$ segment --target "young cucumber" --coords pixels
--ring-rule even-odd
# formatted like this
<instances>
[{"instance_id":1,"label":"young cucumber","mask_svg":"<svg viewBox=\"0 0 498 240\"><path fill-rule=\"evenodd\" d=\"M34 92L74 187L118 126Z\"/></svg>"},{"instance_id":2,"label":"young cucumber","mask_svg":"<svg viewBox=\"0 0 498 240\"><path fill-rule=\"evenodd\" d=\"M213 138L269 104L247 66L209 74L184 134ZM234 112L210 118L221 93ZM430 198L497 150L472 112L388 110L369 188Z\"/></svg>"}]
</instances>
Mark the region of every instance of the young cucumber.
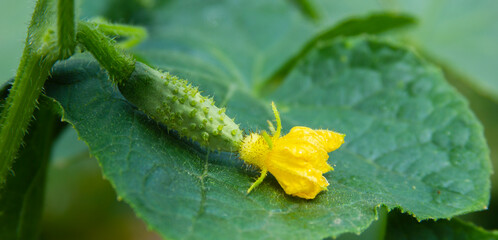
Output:
<instances>
[{"instance_id":1,"label":"young cucumber","mask_svg":"<svg viewBox=\"0 0 498 240\"><path fill-rule=\"evenodd\" d=\"M188 137L212 149L231 152L238 150L242 139L242 132L237 125L224 113L226 109L221 109L215 106L213 100L202 96L197 89L188 84L186 80L179 79L175 76L155 70L144 64L137 61L135 64L135 69L130 78L125 79L118 84L120 92L124 95L124 97L153 119L164 124L169 128L178 131L180 135Z\"/></svg>"}]
</instances>

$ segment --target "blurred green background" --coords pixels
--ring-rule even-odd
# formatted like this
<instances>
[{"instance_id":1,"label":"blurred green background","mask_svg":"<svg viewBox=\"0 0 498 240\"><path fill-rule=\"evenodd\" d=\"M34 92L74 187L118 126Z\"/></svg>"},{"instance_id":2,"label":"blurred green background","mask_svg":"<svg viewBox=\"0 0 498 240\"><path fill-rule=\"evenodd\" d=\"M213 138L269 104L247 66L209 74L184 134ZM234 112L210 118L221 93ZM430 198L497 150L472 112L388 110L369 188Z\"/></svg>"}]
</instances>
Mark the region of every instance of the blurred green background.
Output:
<instances>
[{"instance_id":1,"label":"blurred green background","mask_svg":"<svg viewBox=\"0 0 498 240\"><path fill-rule=\"evenodd\" d=\"M97 160L91 157L85 144L77 139L77 135L71 127L67 127L61 136L55 144L48 173L43 224L42 239L160 239L158 235L148 230L146 226L125 203L118 201L110 184L102 176ZM3 0L0 4L0 85L14 76L22 51L27 28L34 5L35 0ZM441 64L449 82L457 88L469 100L470 106L484 125L485 135L491 150L491 158L495 169L498 164L498 101L489 97L476 87L471 78L462 77L457 70L446 67L450 65L442 60ZM498 228L498 196L498 175L492 175L492 194L489 210L461 216L464 219L469 220L489 230ZM125 11L121 12L112 12L112 6L121 1L108 0L106 1L88 0L80 4L83 10L80 17L104 14L114 20L127 21L130 13ZM369 229L359 237L363 239L372 239L379 234L375 229L383 224L386 218L382 218ZM144 6L154 4L154 0L130 0L134 5L139 2ZM340 239L354 239L358 237L350 233ZM423 34L423 31L414 30L411 34ZM480 18L480 14L474 14L477 22ZM493 75L498 77L498 65ZM428 58L433 59L431 53L426 53ZM468 42L469 45L479 44L476 42ZM485 55L490 53L483 53L483 59L487 59ZM498 43L498 37L494 43Z\"/></svg>"},{"instance_id":2,"label":"blurred green background","mask_svg":"<svg viewBox=\"0 0 498 240\"><path fill-rule=\"evenodd\" d=\"M2 83L14 76L20 59L26 36L27 28L34 5L34 1L30 0L21 0L17 1L13 0L3 0L0 9L0 52L2 57L0 59L0 83Z\"/></svg>"}]
</instances>

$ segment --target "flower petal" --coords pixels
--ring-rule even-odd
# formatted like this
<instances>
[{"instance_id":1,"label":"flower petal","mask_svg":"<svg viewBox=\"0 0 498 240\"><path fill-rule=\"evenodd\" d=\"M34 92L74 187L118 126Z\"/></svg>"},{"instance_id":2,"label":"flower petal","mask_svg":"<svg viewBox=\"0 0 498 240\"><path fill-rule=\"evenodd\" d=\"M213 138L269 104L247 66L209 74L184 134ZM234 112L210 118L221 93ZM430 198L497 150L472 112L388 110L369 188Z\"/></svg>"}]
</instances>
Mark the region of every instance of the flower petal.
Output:
<instances>
[{"instance_id":1,"label":"flower petal","mask_svg":"<svg viewBox=\"0 0 498 240\"><path fill-rule=\"evenodd\" d=\"M309 163L311 167L319 170L324 173L334 169L327 163L329 156L321 144L320 145L316 145L304 140L296 139L288 139L285 141L277 141L270 157L273 156L279 156L280 160L286 162L291 162L295 164L304 163Z\"/></svg>"},{"instance_id":2,"label":"flower petal","mask_svg":"<svg viewBox=\"0 0 498 240\"><path fill-rule=\"evenodd\" d=\"M269 170L276 179L287 194L303 198L310 199L315 198L318 193L325 189L329 184L326 179L326 178L322 176L322 172L316 169L311 168L305 169L297 168L291 168L283 163L275 161L269 166Z\"/></svg>"},{"instance_id":3,"label":"flower petal","mask_svg":"<svg viewBox=\"0 0 498 240\"><path fill-rule=\"evenodd\" d=\"M324 144L325 148L326 151L329 152L333 151L339 148L344 142L344 140L345 134L343 134L327 130L315 130L316 133L323 138L324 141L322 143Z\"/></svg>"}]
</instances>

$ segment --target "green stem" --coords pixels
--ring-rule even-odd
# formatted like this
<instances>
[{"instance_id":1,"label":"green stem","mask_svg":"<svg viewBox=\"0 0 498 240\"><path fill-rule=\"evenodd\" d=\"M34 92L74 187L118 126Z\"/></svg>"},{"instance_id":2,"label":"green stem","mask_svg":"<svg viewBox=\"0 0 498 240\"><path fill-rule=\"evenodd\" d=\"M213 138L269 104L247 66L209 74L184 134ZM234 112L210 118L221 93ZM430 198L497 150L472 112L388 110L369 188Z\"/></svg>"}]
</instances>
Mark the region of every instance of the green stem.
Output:
<instances>
[{"instance_id":1,"label":"green stem","mask_svg":"<svg viewBox=\"0 0 498 240\"><path fill-rule=\"evenodd\" d=\"M50 70L54 63L61 57L68 57L74 49L74 4L73 0L59 0L58 5L59 10L55 13L55 6L53 0L38 0L28 30L28 34L25 46L19 67L16 76L5 105L0 122L0 184L3 185L13 163L37 104L37 100L41 92ZM59 18L57 23L59 49L55 36L55 15Z\"/></svg>"},{"instance_id":2,"label":"green stem","mask_svg":"<svg viewBox=\"0 0 498 240\"><path fill-rule=\"evenodd\" d=\"M147 38L147 33L146 29L142 27L110 23L102 18L95 18L97 19L92 19L91 23L100 31L104 34L110 36L116 36L125 37L128 39L118 42L117 45L123 48L128 49L133 47L140 43Z\"/></svg>"},{"instance_id":3,"label":"green stem","mask_svg":"<svg viewBox=\"0 0 498 240\"><path fill-rule=\"evenodd\" d=\"M135 68L135 60L129 55L124 52L119 48L116 47L113 41L98 30L94 24L86 22L79 22L78 24L77 41L83 45L97 60L108 72L111 78L115 84L119 84L124 79L128 79L131 75Z\"/></svg>"},{"instance_id":4,"label":"green stem","mask_svg":"<svg viewBox=\"0 0 498 240\"><path fill-rule=\"evenodd\" d=\"M37 99L40 94L45 81L47 79L50 69L55 62L55 58L34 54L30 54L29 48L25 48L19 69L12 88L8 97L6 107L2 115L3 119L0 134L0 183L4 182L6 177L15 158L29 123L32 117L33 112L37 104Z\"/></svg>"},{"instance_id":5,"label":"green stem","mask_svg":"<svg viewBox=\"0 0 498 240\"><path fill-rule=\"evenodd\" d=\"M51 52L51 44L50 19L43 21L45 14L50 13L51 5L51 1L47 0L38 0L32 18L29 28L25 46L21 60L14 82L2 113L0 135L0 185L3 187L7 177L22 141L23 136L27 130L28 125L31 118L44 82L52 65L56 61L43 54Z\"/></svg>"},{"instance_id":6,"label":"green stem","mask_svg":"<svg viewBox=\"0 0 498 240\"><path fill-rule=\"evenodd\" d=\"M75 23L75 19L74 0L58 0L57 9L57 21L58 35L59 55L60 59L65 59L70 57L74 52L76 46Z\"/></svg>"}]
</instances>

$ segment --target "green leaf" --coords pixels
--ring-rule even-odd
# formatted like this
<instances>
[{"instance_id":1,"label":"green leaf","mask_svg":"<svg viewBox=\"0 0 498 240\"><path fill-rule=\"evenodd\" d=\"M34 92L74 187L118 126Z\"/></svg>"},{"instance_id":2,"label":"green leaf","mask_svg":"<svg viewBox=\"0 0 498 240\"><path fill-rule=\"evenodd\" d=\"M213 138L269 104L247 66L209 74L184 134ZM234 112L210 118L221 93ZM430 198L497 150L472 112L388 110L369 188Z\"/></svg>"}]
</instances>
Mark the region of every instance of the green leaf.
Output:
<instances>
[{"instance_id":1,"label":"green leaf","mask_svg":"<svg viewBox=\"0 0 498 240\"><path fill-rule=\"evenodd\" d=\"M99 159L105 176L111 181L117 192L152 228L168 239L193 238L214 239L230 237L245 239L265 237L295 239L335 236L345 232L361 232L375 219L377 207L383 205L390 209L397 207L416 215L420 219L449 217L467 212L484 209L488 203L490 165L481 127L460 95L446 83L440 71L405 49L378 40L361 38L324 43L309 53L295 68L277 91L269 99L258 99L240 83L231 81L230 75L218 74L223 71L202 58L194 62L184 61L176 55L161 54L168 45L157 45L158 49L142 56L152 64L194 80L204 92L213 94L218 102L226 102L228 116L235 116L242 128L249 132L266 128L266 120L271 118L270 100L275 100L281 111L284 127L287 131L295 125L332 129L347 134L346 144L331 154L330 163L335 165L336 170L325 175L331 185L328 191L309 201L287 196L272 176L249 195L244 194L258 173L245 167L236 155L224 153L207 153L196 145L155 123L125 100L116 90L96 63L80 57L56 66L46 92L59 101L65 110L64 119L73 124L82 139L87 142L93 155Z\"/></svg>"},{"instance_id":2,"label":"green leaf","mask_svg":"<svg viewBox=\"0 0 498 240\"><path fill-rule=\"evenodd\" d=\"M144 54L149 59L156 56L161 59L165 55L175 55L174 59L177 65L181 61L189 61L193 64L202 63L207 71L216 71L216 75L223 75L223 79L229 79L236 84L245 86L249 88L271 76L284 62L299 52L300 48L320 30L303 16L300 11L286 0L270 1L202 1L172 1L164 7L147 13L154 16L154 21L146 22L150 35L148 41L139 48L139 55ZM162 47L158 52L158 46Z\"/></svg>"},{"instance_id":3,"label":"green leaf","mask_svg":"<svg viewBox=\"0 0 498 240\"><path fill-rule=\"evenodd\" d=\"M410 16L390 13L376 13L361 17L352 17L342 21L330 28L328 28L316 35L305 44L296 55L291 58L267 80L258 86L260 90L263 94L274 91L288 74L303 57L318 44L322 41L330 40L342 36L353 36L363 34L377 34L385 32L389 30L405 27L415 23L415 19Z\"/></svg>"},{"instance_id":4,"label":"green leaf","mask_svg":"<svg viewBox=\"0 0 498 240\"><path fill-rule=\"evenodd\" d=\"M418 239L435 240L439 239L456 240L473 240L477 239L484 240L494 240L498 239L498 231L487 231L469 222L466 222L457 218L450 220L441 220L435 221L431 220L419 222L410 216L396 212L389 214L388 221L386 239L398 240L403 239L407 240L412 239Z\"/></svg>"},{"instance_id":5,"label":"green leaf","mask_svg":"<svg viewBox=\"0 0 498 240\"><path fill-rule=\"evenodd\" d=\"M482 191L482 186L489 190L489 151L485 145L481 127L461 96L446 84L440 71L402 48L377 41L348 40L314 49L271 98L290 110L283 114L292 119L288 126L305 125L315 128L326 128L346 132L348 141L337 154L337 166L333 181L339 186L344 185L344 195L357 195L349 191L351 186L364 190L357 193L359 199L376 199L390 208L399 206L415 215L420 219L449 217L456 214L455 210L466 205L478 210L485 208L489 195L488 190ZM481 173L473 172L475 167L482 169ZM341 166L352 171L340 172ZM461 198L450 204L455 198Z\"/></svg>"},{"instance_id":6,"label":"green leaf","mask_svg":"<svg viewBox=\"0 0 498 240\"><path fill-rule=\"evenodd\" d=\"M210 64L201 68L217 68L217 75L222 74L233 81L244 84L258 94L268 92L261 88L271 82L272 86L278 84L299 59L316 44L320 41L342 36L351 36L365 33L376 34L407 26L415 23L415 19L407 15L392 13L376 13L363 16L347 17L336 10L332 15L346 17L329 19L326 24L318 25L309 21L307 16L303 16L302 11L288 0L266 1L244 1L230 0L209 2L201 0L158 2L153 6L146 6L140 1L131 0L127 1L111 1L107 17L113 19L121 12L128 12L127 16L118 17L119 21L125 20L133 24L141 23L146 25L151 35L147 44L142 45L136 53L139 57L144 53L149 60L151 56L175 55L173 64L178 65L178 61L187 61L195 65L199 59ZM168 46L157 53L157 45ZM96 14L94 9L86 14ZM84 5L94 6L90 2Z\"/></svg>"},{"instance_id":7,"label":"green leaf","mask_svg":"<svg viewBox=\"0 0 498 240\"><path fill-rule=\"evenodd\" d=\"M498 41L498 16L496 12L498 1L488 0L476 2L461 1L403 1L399 2L400 7L420 18L420 26L406 36L410 42L419 47L427 55L451 69L468 81L469 85L485 95L498 102L498 71L496 63L498 62L498 49L495 45Z\"/></svg>"},{"instance_id":8,"label":"green leaf","mask_svg":"<svg viewBox=\"0 0 498 240\"><path fill-rule=\"evenodd\" d=\"M449 81L469 102L470 107L482 124L484 128L484 133L488 145L490 149L490 157L493 167L493 172L498 172L498 124L496 124L498 117L498 102L484 96L478 92L473 88L471 88L457 76L445 71L445 75ZM462 217L463 220L472 222L487 229L498 229L498 223L497 219L498 215L498 188L496 188L498 181L498 175L494 173L491 177L491 184L492 186L491 197L488 210L469 214L465 217Z\"/></svg>"},{"instance_id":9,"label":"green leaf","mask_svg":"<svg viewBox=\"0 0 498 240\"><path fill-rule=\"evenodd\" d=\"M55 114L52 108L53 100L42 96L40 107L35 113L36 122L35 120L29 129L29 134L24 137L25 144L18 154L18 157L13 166L11 174L7 177L7 184L0 190L0 239L38 239L44 197L45 179L46 171L52 143L61 128L61 124L59 120L59 116Z\"/></svg>"},{"instance_id":10,"label":"green leaf","mask_svg":"<svg viewBox=\"0 0 498 240\"><path fill-rule=\"evenodd\" d=\"M493 0L486 0L477 2L460 0L455 1L433 0L425 0L419 1L403 0L391 1L384 3L375 0L365 1L313 1L319 14L330 18L321 21L325 23L337 20L337 12L342 11L339 15L346 14L364 14L371 11L386 10L409 13L419 18L418 26L404 36L408 42L416 46L434 60L453 70L467 80L470 86L498 102L498 69L495 65L498 61L498 49L496 45L498 38L498 16L495 11L498 7L498 2Z\"/></svg>"},{"instance_id":11,"label":"green leaf","mask_svg":"<svg viewBox=\"0 0 498 240\"><path fill-rule=\"evenodd\" d=\"M385 239L387 222L388 210L383 207L378 209L378 219L372 222L372 224L364 231L360 234L350 233L343 234L336 238L327 238L324 240L333 240L331 239L338 240L381 240Z\"/></svg>"}]
</instances>

